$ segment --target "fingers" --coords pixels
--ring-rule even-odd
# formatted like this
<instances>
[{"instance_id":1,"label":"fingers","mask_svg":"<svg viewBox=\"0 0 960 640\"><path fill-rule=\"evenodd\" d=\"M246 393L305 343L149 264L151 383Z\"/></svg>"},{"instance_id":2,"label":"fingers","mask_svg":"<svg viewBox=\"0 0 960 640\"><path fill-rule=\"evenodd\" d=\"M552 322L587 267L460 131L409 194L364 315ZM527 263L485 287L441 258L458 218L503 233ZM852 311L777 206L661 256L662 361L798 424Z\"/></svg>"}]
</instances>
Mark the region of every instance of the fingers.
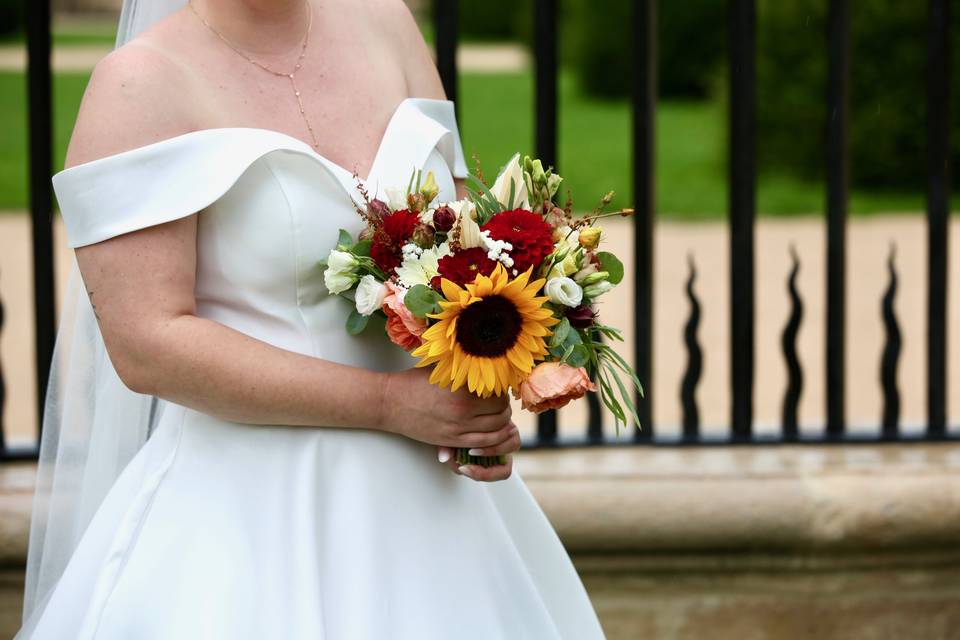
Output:
<instances>
[{"instance_id":1,"label":"fingers","mask_svg":"<svg viewBox=\"0 0 960 640\"><path fill-rule=\"evenodd\" d=\"M509 405L500 412L493 414L478 416L464 422L463 429L463 433L474 432L491 432L499 430L509 423L512 416L512 410Z\"/></svg>"},{"instance_id":2,"label":"fingers","mask_svg":"<svg viewBox=\"0 0 960 640\"><path fill-rule=\"evenodd\" d=\"M521 440L518 431L509 431L513 434L505 440L493 446L489 447L469 448L468 454L476 456L496 456L515 452L521 448Z\"/></svg>"},{"instance_id":3,"label":"fingers","mask_svg":"<svg viewBox=\"0 0 960 640\"><path fill-rule=\"evenodd\" d=\"M507 421L505 425L496 431L488 432L473 432L461 434L459 438L459 442L455 446L465 448L480 448L493 447L509 439L518 433L518 428L511 421Z\"/></svg>"},{"instance_id":4,"label":"fingers","mask_svg":"<svg viewBox=\"0 0 960 640\"><path fill-rule=\"evenodd\" d=\"M472 464L459 467L459 472L464 475L476 481L492 482L506 479L511 475L513 460L511 455L507 455L507 459L506 464L487 467Z\"/></svg>"}]
</instances>

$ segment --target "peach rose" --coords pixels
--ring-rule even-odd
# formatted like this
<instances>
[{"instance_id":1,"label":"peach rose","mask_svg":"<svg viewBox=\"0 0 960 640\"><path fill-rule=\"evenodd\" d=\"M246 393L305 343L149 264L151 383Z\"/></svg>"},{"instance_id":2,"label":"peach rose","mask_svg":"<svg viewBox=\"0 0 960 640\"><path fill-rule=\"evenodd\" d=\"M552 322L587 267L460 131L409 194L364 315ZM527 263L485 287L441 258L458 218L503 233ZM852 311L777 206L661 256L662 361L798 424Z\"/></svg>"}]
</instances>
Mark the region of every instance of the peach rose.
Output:
<instances>
[{"instance_id":1,"label":"peach rose","mask_svg":"<svg viewBox=\"0 0 960 640\"><path fill-rule=\"evenodd\" d=\"M388 292L383 303L383 309L387 317L386 330L390 340L410 352L421 345L422 341L419 336L426 330L427 326L426 320L413 315L403 302L403 290L392 282L385 282Z\"/></svg>"},{"instance_id":2,"label":"peach rose","mask_svg":"<svg viewBox=\"0 0 960 640\"><path fill-rule=\"evenodd\" d=\"M596 385L591 381L583 367L575 368L560 362L543 362L536 366L527 378L521 383L519 393L514 389L514 396L522 401L522 408L537 413L550 409L560 408L572 400L580 398L588 391L596 391Z\"/></svg>"}]
</instances>

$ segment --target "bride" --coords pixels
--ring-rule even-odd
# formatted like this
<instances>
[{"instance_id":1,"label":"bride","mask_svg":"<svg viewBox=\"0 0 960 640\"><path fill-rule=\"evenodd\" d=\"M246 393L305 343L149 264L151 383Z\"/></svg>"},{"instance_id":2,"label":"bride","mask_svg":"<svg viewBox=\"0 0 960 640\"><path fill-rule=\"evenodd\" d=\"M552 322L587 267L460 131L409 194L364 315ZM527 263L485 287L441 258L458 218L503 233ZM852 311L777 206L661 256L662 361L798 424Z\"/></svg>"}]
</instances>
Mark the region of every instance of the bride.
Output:
<instances>
[{"instance_id":1,"label":"bride","mask_svg":"<svg viewBox=\"0 0 960 640\"><path fill-rule=\"evenodd\" d=\"M353 209L362 188L382 199L388 187L405 185L412 167L434 171L443 201L462 197L466 168L454 113L412 16L402 0L126 0L116 49L96 66L84 96L62 171L52 179L79 273L72 315L63 315L46 411L29 551L23 625L17 639L180 639L326 638L330 640L476 638L603 638L596 615L566 551L511 462L520 442L507 397L481 398L428 384L427 372L373 331L351 338L343 329L345 299L327 293L317 263L336 242L339 227L354 232L363 224ZM453 446L480 449L478 455L507 454L504 466L457 466L450 455Z\"/></svg>"}]
</instances>

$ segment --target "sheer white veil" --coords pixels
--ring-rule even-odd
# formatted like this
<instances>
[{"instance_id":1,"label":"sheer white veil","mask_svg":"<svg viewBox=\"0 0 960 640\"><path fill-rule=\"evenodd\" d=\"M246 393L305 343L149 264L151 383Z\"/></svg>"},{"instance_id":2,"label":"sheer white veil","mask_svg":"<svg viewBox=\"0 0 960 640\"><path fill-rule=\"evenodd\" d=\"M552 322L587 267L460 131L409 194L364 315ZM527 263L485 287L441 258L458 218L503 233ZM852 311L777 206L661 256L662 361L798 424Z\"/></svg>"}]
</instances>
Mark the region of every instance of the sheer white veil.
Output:
<instances>
[{"instance_id":1,"label":"sheer white veil","mask_svg":"<svg viewBox=\"0 0 960 640\"><path fill-rule=\"evenodd\" d=\"M30 528L23 610L23 627L17 638L28 636L92 517L116 479L148 438L163 403L152 396L135 393L124 386L111 363L74 258L66 296L63 301L45 401L40 451ZM116 48L122 45L153 23L186 4L186 0L124 0L119 20Z\"/></svg>"}]
</instances>

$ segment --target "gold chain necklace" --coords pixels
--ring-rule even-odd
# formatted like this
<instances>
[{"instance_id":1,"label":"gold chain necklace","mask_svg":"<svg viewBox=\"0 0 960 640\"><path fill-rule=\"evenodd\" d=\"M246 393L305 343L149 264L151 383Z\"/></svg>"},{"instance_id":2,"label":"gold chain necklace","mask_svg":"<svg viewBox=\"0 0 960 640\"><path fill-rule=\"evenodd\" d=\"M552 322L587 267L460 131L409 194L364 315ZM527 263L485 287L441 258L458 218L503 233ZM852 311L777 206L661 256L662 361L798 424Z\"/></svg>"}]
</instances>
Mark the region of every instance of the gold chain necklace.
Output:
<instances>
[{"instance_id":1,"label":"gold chain necklace","mask_svg":"<svg viewBox=\"0 0 960 640\"><path fill-rule=\"evenodd\" d=\"M202 17L195 9L192 0L188 0L188 5L201 22L233 50L249 62L274 75L288 78L298 103L300 113L306 125L311 137L313 147L319 152L319 147L314 130L307 117L304 108L301 93L295 79L295 73L301 68L312 26L313 13L310 7L309 0L305 0L308 14L308 23L298 59L293 68L290 72L282 72L272 69L253 59L232 43Z\"/></svg>"}]
</instances>

